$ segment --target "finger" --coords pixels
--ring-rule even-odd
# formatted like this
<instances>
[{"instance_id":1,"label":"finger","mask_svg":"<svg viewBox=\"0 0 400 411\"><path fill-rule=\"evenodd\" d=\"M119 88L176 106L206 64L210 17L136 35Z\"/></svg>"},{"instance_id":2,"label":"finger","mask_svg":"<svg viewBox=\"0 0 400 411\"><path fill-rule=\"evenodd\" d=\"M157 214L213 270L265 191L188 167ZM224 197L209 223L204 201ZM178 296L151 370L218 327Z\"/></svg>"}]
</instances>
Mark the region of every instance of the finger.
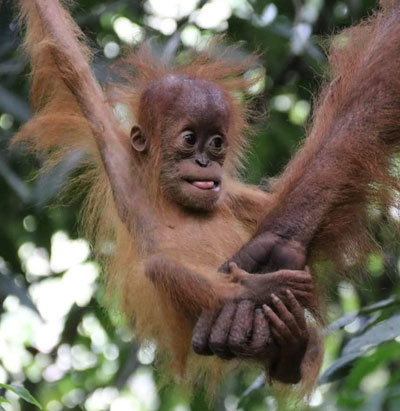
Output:
<instances>
[{"instance_id":1,"label":"finger","mask_svg":"<svg viewBox=\"0 0 400 411\"><path fill-rule=\"evenodd\" d=\"M238 265L234 262L230 262L229 265L229 273L232 274L236 272L236 270L240 269L239 268Z\"/></svg>"},{"instance_id":2,"label":"finger","mask_svg":"<svg viewBox=\"0 0 400 411\"><path fill-rule=\"evenodd\" d=\"M240 268L239 268L237 264L233 262L232 262L230 263L229 264L229 273L232 277L234 280L239 281L245 277L249 275L248 273Z\"/></svg>"},{"instance_id":3,"label":"finger","mask_svg":"<svg viewBox=\"0 0 400 411\"><path fill-rule=\"evenodd\" d=\"M278 313L278 316L280 319L286 326L289 330L292 336L299 336L300 334L300 330L297 325L296 321L292 314L287 308L286 306L281 299L276 296L277 295L272 294L272 301Z\"/></svg>"},{"instance_id":4,"label":"finger","mask_svg":"<svg viewBox=\"0 0 400 411\"><path fill-rule=\"evenodd\" d=\"M275 331L279 333L285 341L289 341L293 338L290 331L286 325L269 306L265 305L263 305L263 309L264 313L269 321L270 321L271 330L272 332L275 328Z\"/></svg>"},{"instance_id":5,"label":"finger","mask_svg":"<svg viewBox=\"0 0 400 411\"><path fill-rule=\"evenodd\" d=\"M254 303L248 300L244 300L239 303L237 308L228 339L228 345L231 352L239 357L247 353L248 343L250 339L253 326L254 311L255 305Z\"/></svg>"},{"instance_id":6,"label":"finger","mask_svg":"<svg viewBox=\"0 0 400 411\"><path fill-rule=\"evenodd\" d=\"M237 308L235 303L228 303L223 307L212 328L209 340L209 347L213 353L221 358L228 359L234 357L228 346L228 338L234 316Z\"/></svg>"},{"instance_id":7,"label":"finger","mask_svg":"<svg viewBox=\"0 0 400 411\"><path fill-rule=\"evenodd\" d=\"M271 326L270 330L271 334L271 336L278 346L282 348L287 348L287 342L288 340L280 334L274 326Z\"/></svg>"},{"instance_id":8,"label":"finger","mask_svg":"<svg viewBox=\"0 0 400 411\"><path fill-rule=\"evenodd\" d=\"M270 276L276 280L280 279L279 280L285 283L302 284L309 284L313 285L313 280L311 276L303 271L289 270L280 270L269 274Z\"/></svg>"},{"instance_id":9,"label":"finger","mask_svg":"<svg viewBox=\"0 0 400 411\"><path fill-rule=\"evenodd\" d=\"M263 312L266 318L269 322L269 326L271 335L279 347L285 347L286 345L287 338L286 338L281 334L276 326L280 321L279 319L270 307L266 305L263 305Z\"/></svg>"},{"instance_id":10,"label":"finger","mask_svg":"<svg viewBox=\"0 0 400 411\"><path fill-rule=\"evenodd\" d=\"M268 344L269 346L271 336L269 326L262 309L258 308L255 310L254 317L253 329L252 340L250 346L251 351L256 355L261 353L267 350Z\"/></svg>"},{"instance_id":11,"label":"finger","mask_svg":"<svg viewBox=\"0 0 400 411\"><path fill-rule=\"evenodd\" d=\"M311 274L309 272L305 271L298 271L292 270L288 272L290 273L292 278L290 279L293 281L304 282L308 283L312 283L313 279Z\"/></svg>"},{"instance_id":12,"label":"finger","mask_svg":"<svg viewBox=\"0 0 400 411\"><path fill-rule=\"evenodd\" d=\"M200 316L193 330L192 341L192 347L195 353L202 355L213 355L213 353L209 347L209 338L213 324L219 314L219 310L204 310Z\"/></svg>"},{"instance_id":13,"label":"finger","mask_svg":"<svg viewBox=\"0 0 400 411\"><path fill-rule=\"evenodd\" d=\"M311 292L314 290L314 286L312 284L308 283L300 282L290 281L286 283L287 288L294 289L300 291L307 292Z\"/></svg>"},{"instance_id":14,"label":"finger","mask_svg":"<svg viewBox=\"0 0 400 411\"><path fill-rule=\"evenodd\" d=\"M305 318L305 314L304 310L290 290L286 291L291 312L300 329L307 329L307 323Z\"/></svg>"}]
</instances>

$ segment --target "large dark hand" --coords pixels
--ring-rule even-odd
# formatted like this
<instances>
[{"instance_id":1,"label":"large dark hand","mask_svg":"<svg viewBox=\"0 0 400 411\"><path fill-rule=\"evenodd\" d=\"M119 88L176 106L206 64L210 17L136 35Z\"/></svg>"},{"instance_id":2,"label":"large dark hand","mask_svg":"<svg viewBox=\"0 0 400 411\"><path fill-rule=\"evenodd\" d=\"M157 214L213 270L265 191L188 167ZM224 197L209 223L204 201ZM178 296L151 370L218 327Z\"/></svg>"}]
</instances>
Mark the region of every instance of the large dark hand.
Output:
<instances>
[{"instance_id":1,"label":"large dark hand","mask_svg":"<svg viewBox=\"0 0 400 411\"><path fill-rule=\"evenodd\" d=\"M306 259L306 251L304 246L299 242L295 240L286 239L276 234L270 232L266 232L256 236L246 244L229 260L219 270L226 273L229 271L229 263L234 262L242 269L250 273L266 273L276 271L282 269L301 270L304 268Z\"/></svg>"},{"instance_id":2,"label":"large dark hand","mask_svg":"<svg viewBox=\"0 0 400 411\"><path fill-rule=\"evenodd\" d=\"M203 312L196 324L193 332L192 345L195 352L202 355L216 355L224 359L228 359L235 356L245 358L258 360L265 359L265 354L271 341L268 323L261 308L256 308L254 303L248 300L244 300L237 304L232 302L225 305L220 311L212 310Z\"/></svg>"},{"instance_id":3,"label":"large dark hand","mask_svg":"<svg viewBox=\"0 0 400 411\"><path fill-rule=\"evenodd\" d=\"M243 357L242 353L246 351L246 357L258 357L259 353L254 349L252 353L253 330L257 331L255 314L253 301L242 301L238 303L230 302L220 310L207 311L202 313L194 329L192 343L194 351L201 355L216 355L227 360L236 356ZM286 268L296 270L300 270L304 268L306 258L305 249L299 242L285 239L275 234L266 232L258 235L245 245L226 263L221 267L220 271L229 272L229 263L234 262L241 268L248 272L257 273L268 272ZM264 339L264 346L268 344L267 338ZM267 323L263 326L268 328Z\"/></svg>"}]
</instances>

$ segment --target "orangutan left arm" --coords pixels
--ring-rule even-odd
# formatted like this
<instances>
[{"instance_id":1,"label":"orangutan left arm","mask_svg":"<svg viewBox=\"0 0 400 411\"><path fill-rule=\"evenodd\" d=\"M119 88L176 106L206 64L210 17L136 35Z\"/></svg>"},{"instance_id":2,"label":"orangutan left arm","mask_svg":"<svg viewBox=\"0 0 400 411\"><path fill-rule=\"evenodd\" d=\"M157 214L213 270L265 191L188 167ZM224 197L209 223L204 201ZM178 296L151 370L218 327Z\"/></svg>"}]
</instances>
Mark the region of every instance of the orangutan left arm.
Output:
<instances>
[{"instance_id":1,"label":"orangutan left arm","mask_svg":"<svg viewBox=\"0 0 400 411\"><path fill-rule=\"evenodd\" d=\"M332 66L333 81L323 91L316 105L313 125L303 147L291 162L273 188L273 204L260 225L254 238L237 252L230 261L236 262L239 266L249 272L268 272L283 268L302 269L305 263L309 246L318 233L325 240L316 246L330 257L334 251L332 245L337 240L350 242L361 252L362 243L357 237L366 225L366 204L370 200L384 209L388 204L390 189L398 187L391 173L393 155L400 151L400 79L398 75L400 68L400 5L394 6L377 13L374 18L341 34L348 39L345 46L340 41L338 48L332 48L329 58ZM227 263L222 268L227 271Z\"/></svg>"}]
</instances>

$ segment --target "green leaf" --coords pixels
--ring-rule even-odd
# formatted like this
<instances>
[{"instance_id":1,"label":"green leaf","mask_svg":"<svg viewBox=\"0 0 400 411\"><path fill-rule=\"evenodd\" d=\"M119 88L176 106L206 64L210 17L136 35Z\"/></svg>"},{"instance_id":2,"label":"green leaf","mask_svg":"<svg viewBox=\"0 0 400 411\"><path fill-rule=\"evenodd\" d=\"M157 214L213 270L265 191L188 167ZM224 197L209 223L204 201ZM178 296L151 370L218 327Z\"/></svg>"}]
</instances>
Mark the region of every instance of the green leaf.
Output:
<instances>
[{"instance_id":1,"label":"green leaf","mask_svg":"<svg viewBox=\"0 0 400 411\"><path fill-rule=\"evenodd\" d=\"M9 403L9 402L6 398L2 397L0 397L0 403Z\"/></svg>"},{"instance_id":2,"label":"green leaf","mask_svg":"<svg viewBox=\"0 0 400 411\"><path fill-rule=\"evenodd\" d=\"M342 377L346 373L348 369L355 360L365 355L369 351L380 344L393 339L400 335L400 314L396 314L390 318L379 323L371 327L364 333L350 340L344 348L342 352L343 355L334 362L326 371L320 379L320 383L322 384L336 380Z\"/></svg>"},{"instance_id":3,"label":"green leaf","mask_svg":"<svg viewBox=\"0 0 400 411\"><path fill-rule=\"evenodd\" d=\"M12 385L0 383L0 387L2 388L13 392L25 401L34 405L40 409L42 409L42 408L38 401L30 394L28 390L21 386Z\"/></svg>"},{"instance_id":4,"label":"green leaf","mask_svg":"<svg viewBox=\"0 0 400 411\"><path fill-rule=\"evenodd\" d=\"M373 352L364 358L360 358L355 364L346 380L346 389L351 390L357 390L364 378L374 372L379 368L386 369L390 363L397 361L400 355L400 343L393 341L381 345Z\"/></svg>"},{"instance_id":5,"label":"green leaf","mask_svg":"<svg viewBox=\"0 0 400 411\"><path fill-rule=\"evenodd\" d=\"M336 360L324 373L319 380L319 384L325 384L339 379L345 376L350 367L355 360L365 353L356 352L351 354L345 355Z\"/></svg>"},{"instance_id":6,"label":"green leaf","mask_svg":"<svg viewBox=\"0 0 400 411\"><path fill-rule=\"evenodd\" d=\"M370 348L374 347L383 342L391 340L395 338L400 335L400 314L395 314L394 316L375 325L368 329L365 333L358 337L351 339L347 345L343 348L343 354L348 354L356 352L360 352L363 353L367 352Z\"/></svg>"},{"instance_id":7,"label":"green leaf","mask_svg":"<svg viewBox=\"0 0 400 411\"><path fill-rule=\"evenodd\" d=\"M367 315L379 310L391 307L396 304L400 304L398 300L392 297L391 298L385 299L373 304L364 307L357 311L346 314L330 324L324 329L324 335L327 335L337 331L338 330L343 328L347 325L353 322L358 316L363 315Z\"/></svg>"}]
</instances>

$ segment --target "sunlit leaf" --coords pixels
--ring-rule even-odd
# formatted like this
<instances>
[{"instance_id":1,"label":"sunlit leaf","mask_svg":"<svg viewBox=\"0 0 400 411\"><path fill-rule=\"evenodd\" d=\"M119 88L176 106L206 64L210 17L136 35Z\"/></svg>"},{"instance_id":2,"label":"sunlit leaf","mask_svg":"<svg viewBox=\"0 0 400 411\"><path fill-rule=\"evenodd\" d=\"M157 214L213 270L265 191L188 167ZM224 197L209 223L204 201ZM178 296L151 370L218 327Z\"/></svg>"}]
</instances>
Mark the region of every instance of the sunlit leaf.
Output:
<instances>
[{"instance_id":1,"label":"sunlit leaf","mask_svg":"<svg viewBox=\"0 0 400 411\"><path fill-rule=\"evenodd\" d=\"M371 348L383 342L391 340L395 338L400 335L400 314L393 315L394 316L375 325L370 328L363 334L350 340L348 344L343 348L343 354L350 354L356 352L366 352Z\"/></svg>"},{"instance_id":2,"label":"sunlit leaf","mask_svg":"<svg viewBox=\"0 0 400 411\"><path fill-rule=\"evenodd\" d=\"M342 352L343 355L334 362L326 371L321 378L320 383L324 383L336 380L342 376L347 371L354 361L354 360L363 356L373 348L384 342L392 340L400 335L400 314L396 314L390 318L379 323L371 327L361 335L351 339L344 348Z\"/></svg>"},{"instance_id":3,"label":"sunlit leaf","mask_svg":"<svg viewBox=\"0 0 400 411\"><path fill-rule=\"evenodd\" d=\"M34 405L40 409L42 409L42 407L36 399L30 394L28 390L21 386L12 385L0 383L0 387L7 390L14 392L17 395L22 399L29 403Z\"/></svg>"},{"instance_id":4,"label":"sunlit leaf","mask_svg":"<svg viewBox=\"0 0 400 411\"><path fill-rule=\"evenodd\" d=\"M399 303L397 299L392 297L387 299L386 299L370 305L364 307L358 311L346 314L330 324L324 329L324 335L329 334L343 328L347 325L353 322L358 316L363 315L370 314L376 311L393 306L394 304Z\"/></svg>"}]
</instances>

